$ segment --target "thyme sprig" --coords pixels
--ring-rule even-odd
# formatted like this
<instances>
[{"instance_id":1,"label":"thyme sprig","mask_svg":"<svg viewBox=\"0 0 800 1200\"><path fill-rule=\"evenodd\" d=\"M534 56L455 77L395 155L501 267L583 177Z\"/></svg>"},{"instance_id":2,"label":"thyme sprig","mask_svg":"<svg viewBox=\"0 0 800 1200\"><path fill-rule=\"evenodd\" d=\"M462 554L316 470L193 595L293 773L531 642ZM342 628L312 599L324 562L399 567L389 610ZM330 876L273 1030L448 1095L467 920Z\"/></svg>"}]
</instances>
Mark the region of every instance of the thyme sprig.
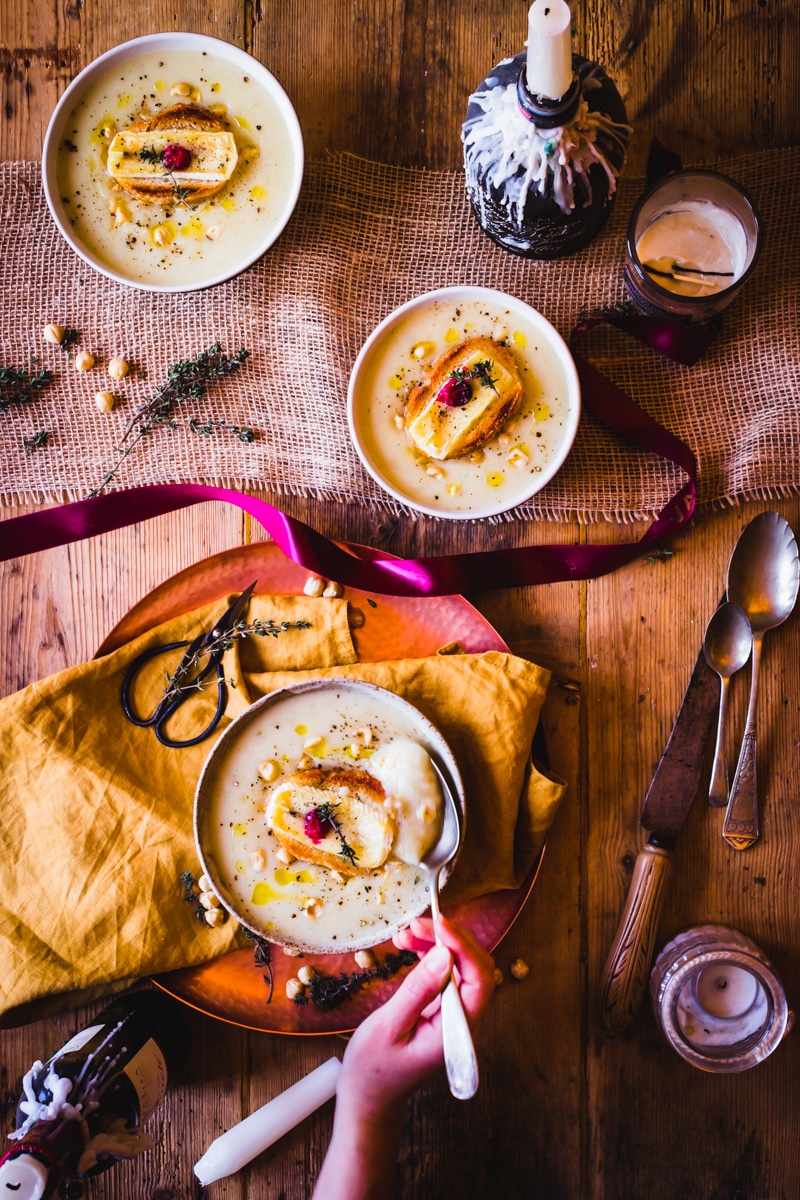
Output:
<instances>
[{"instance_id":1,"label":"thyme sprig","mask_svg":"<svg viewBox=\"0 0 800 1200\"><path fill-rule=\"evenodd\" d=\"M47 443L50 434L50 430L40 430L28 438L23 437L23 444L26 455L30 454L39 448L44 447Z\"/></svg>"},{"instance_id":2,"label":"thyme sprig","mask_svg":"<svg viewBox=\"0 0 800 1200\"><path fill-rule=\"evenodd\" d=\"M138 156L141 161L163 166L165 176L169 178L175 198L177 204L189 208L188 198L192 189L179 185L172 171L165 166L163 160L163 151L159 152L152 147L144 147L138 151Z\"/></svg>"},{"instance_id":3,"label":"thyme sprig","mask_svg":"<svg viewBox=\"0 0 800 1200\"><path fill-rule=\"evenodd\" d=\"M496 385L497 377L492 377L491 370L493 365L490 360L484 360L473 364L471 368L463 367L457 368L450 372L450 377L459 382L464 382L474 378L479 380L483 386L489 388L498 395Z\"/></svg>"},{"instance_id":4,"label":"thyme sprig","mask_svg":"<svg viewBox=\"0 0 800 1200\"><path fill-rule=\"evenodd\" d=\"M278 637L292 628L303 630L311 628L311 623L303 620L275 622L273 618L266 621L257 619L251 622L240 620L229 630L221 634L202 645L185 663L180 664L172 676L167 676L167 685L161 703L167 703L189 692L203 690L203 682L195 674L204 658L217 653L223 653L228 650L237 642L251 635L259 637Z\"/></svg>"},{"instance_id":5,"label":"thyme sprig","mask_svg":"<svg viewBox=\"0 0 800 1200\"><path fill-rule=\"evenodd\" d=\"M183 899L188 903L192 904L195 918L200 921L205 921L205 910L200 900L200 896L199 887L197 891L197 881L191 871L187 871L180 875L180 882L183 887Z\"/></svg>"},{"instance_id":6,"label":"thyme sprig","mask_svg":"<svg viewBox=\"0 0 800 1200\"><path fill-rule=\"evenodd\" d=\"M194 357L177 362L168 369L167 378L155 394L136 411L128 422L117 450L118 459L105 474L98 486L88 493L89 498L97 496L114 480L122 465L138 443L157 427L166 425L175 427L175 410L185 401L200 401L212 385L239 369L249 356L249 351L242 349L230 355L224 353L219 343L215 343Z\"/></svg>"},{"instance_id":7,"label":"thyme sprig","mask_svg":"<svg viewBox=\"0 0 800 1200\"><path fill-rule=\"evenodd\" d=\"M25 404L34 398L35 394L45 388L53 379L53 373L46 368L32 369L25 367L0 367L0 412L7 413L13 405Z\"/></svg>"},{"instance_id":8,"label":"thyme sprig","mask_svg":"<svg viewBox=\"0 0 800 1200\"><path fill-rule=\"evenodd\" d=\"M336 816L338 805L327 801L314 810L321 825L328 823L333 829L340 843L340 856L352 866L356 865L358 858L353 849L348 843Z\"/></svg>"},{"instance_id":9,"label":"thyme sprig","mask_svg":"<svg viewBox=\"0 0 800 1200\"><path fill-rule=\"evenodd\" d=\"M254 945L254 966L266 970L262 977L268 988L266 1003L270 1003L272 998L274 984L271 960L271 947L269 942L255 934L244 926L240 927L248 941Z\"/></svg>"},{"instance_id":10,"label":"thyme sprig","mask_svg":"<svg viewBox=\"0 0 800 1200\"><path fill-rule=\"evenodd\" d=\"M299 1006L306 1005L310 1000L317 1007L324 1010L329 1010L356 994L365 986L376 979L385 980L418 960L417 954L412 951L401 950L397 953L387 953L382 962L378 962L374 968L359 972L345 973L334 976L317 973L308 986L308 994L302 993L294 997L294 1003Z\"/></svg>"},{"instance_id":11,"label":"thyme sprig","mask_svg":"<svg viewBox=\"0 0 800 1200\"><path fill-rule=\"evenodd\" d=\"M228 425L224 419L216 420L210 418L201 423L199 419L192 416L189 420L189 426L192 432L206 436L212 436L217 430L235 435L242 443L253 443L256 439L256 434L254 430L246 426Z\"/></svg>"}]
</instances>

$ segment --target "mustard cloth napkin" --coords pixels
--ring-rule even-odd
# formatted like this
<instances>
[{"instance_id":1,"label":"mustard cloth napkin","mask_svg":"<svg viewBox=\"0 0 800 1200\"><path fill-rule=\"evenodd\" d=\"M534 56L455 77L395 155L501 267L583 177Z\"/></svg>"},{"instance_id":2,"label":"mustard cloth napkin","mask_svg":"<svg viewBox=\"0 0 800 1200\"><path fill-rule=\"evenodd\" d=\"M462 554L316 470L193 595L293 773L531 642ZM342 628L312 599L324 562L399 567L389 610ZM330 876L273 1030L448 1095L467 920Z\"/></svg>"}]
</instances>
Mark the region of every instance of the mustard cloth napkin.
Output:
<instances>
[{"instance_id":1,"label":"mustard cloth napkin","mask_svg":"<svg viewBox=\"0 0 800 1200\"><path fill-rule=\"evenodd\" d=\"M138 978L209 960L235 947L239 933L234 920L214 930L197 921L183 897L180 874L198 869L191 822L195 785L214 738L187 749L162 748L152 731L126 721L120 703L121 683L132 660L153 645L188 639L211 628L226 604L220 601L166 623L106 657L63 671L0 701L0 1025L14 1025L123 987ZM248 637L225 653L228 702L220 731L256 698L286 684L320 676L358 677L395 691L417 706L439 727L454 751L467 784L467 831L463 850L445 899L453 901L519 885L538 854L565 786L530 767L530 747L550 673L524 660L497 652L358 664L349 631L346 601L298 597L254 597L247 620L308 621L310 628L290 628L276 637ZM217 702L213 685L181 708L168 732L175 738L190 736L209 723ZM133 695L140 712L151 713L164 688L166 671L178 665L179 650L172 661L155 659Z\"/></svg>"}]
</instances>

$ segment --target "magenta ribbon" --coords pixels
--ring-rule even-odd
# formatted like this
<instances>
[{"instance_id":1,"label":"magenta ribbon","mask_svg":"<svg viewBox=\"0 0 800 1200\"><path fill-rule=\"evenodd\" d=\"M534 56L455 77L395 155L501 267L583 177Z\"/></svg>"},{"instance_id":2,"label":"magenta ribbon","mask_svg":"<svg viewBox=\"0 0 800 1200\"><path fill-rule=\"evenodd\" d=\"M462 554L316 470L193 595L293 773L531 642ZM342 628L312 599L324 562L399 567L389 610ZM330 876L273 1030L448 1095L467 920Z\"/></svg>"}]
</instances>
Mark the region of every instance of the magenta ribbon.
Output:
<instances>
[{"instance_id":1,"label":"magenta ribbon","mask_svg":"<svg viewBox=\"0 0 800 1200\"><path fill-rule=\"evenodd\" d=\"M77 541L210 500L232 503L256 518L289 559L317 574L345 585L380 594L403 596L438 596L599 577L632 561L656 543L688 523L696 504L697 460L689 447L650 417L576 351L580 341L598 325L608 322L676 361L690 365L697 361L718 330L718 325L687 330L628 312L579 321L570 342L581 381L583 403L611 430L638 446L680 466L689 481L676 493L637 542L609 545L543 545L402 560L366 546L342 547L309 526L260 499L234 490L192 483L143 486L109 493L0 522L0 562Z\"/></svg>"}]
</instances>

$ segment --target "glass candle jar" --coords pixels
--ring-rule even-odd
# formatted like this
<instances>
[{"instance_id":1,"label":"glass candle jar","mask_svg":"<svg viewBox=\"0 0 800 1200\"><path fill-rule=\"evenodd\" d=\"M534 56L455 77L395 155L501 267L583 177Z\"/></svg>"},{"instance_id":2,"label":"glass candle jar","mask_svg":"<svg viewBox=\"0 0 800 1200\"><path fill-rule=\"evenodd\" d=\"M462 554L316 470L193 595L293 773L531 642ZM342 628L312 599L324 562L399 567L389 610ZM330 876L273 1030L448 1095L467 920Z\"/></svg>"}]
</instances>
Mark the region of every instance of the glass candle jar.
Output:
<instances>
[{"instance_id":1,"label":"glass candle jar","mask_svg":"<svg viewBox=\"0 0 800 1200\"><path fill-rule=\"evenodd\" d=\"M771 963L748 937L721 924L692 928L680 934L661 951L650 977L650 993L656 1020L673 1049L690 1064L710 1072L733 1073L745 1070L766 1058L776 1047L793 1022L782 985Z\"/></svg>"},{"instance_id":2,"label":"glass candle jar","mask_svg":"<svg viewBox=\"0 0 800 1200\"><path fill-rule=\"evenodd\" d=\"M643 314L682 324L707 322L730 303L755 268L762 248L762 225L757 209L748 194L736 182L714 171L688 170L671 173L651 187L636 205L630 219L626 248L625 283L634 305Z\"/></svg>"}]
</instances>

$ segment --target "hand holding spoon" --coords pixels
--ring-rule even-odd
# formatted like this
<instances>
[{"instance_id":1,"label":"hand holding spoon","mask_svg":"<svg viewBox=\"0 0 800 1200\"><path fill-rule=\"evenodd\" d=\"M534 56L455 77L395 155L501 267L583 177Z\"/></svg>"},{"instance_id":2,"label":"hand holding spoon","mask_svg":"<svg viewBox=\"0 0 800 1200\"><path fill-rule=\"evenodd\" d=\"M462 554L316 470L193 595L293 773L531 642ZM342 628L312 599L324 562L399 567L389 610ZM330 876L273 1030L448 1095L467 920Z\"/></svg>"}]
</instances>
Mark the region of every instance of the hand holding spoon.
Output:
<instances>
[{"instance_id":1,"label":"hand holding spoon","mask_svg":"<svg viewBox=\"0 0 800 1200\"><path fill-rule=\"evenodd\" d=\"M756 714L758 681L763 635L787 619L795 605L800 581L800 566L797 543L787 521L777 512L766 512L757 517L746 526L735 547L729 565L727 595L729 600L738 602L748 615L753 633L750 699L742 745L723 826L723 837L736 849L746 849L759 838L756 772Z\"/></svg>"},{"instance_id":2,"label":"hand holding spoon","mask_svg":"<svg viewBox=\"0 0 800 1200\"><path fill-rule=\"evenodd\" d=\"M731 676L744 666L751 653L753 637L749 619L740 604L729 601L720 605L712 616L707 627L703 647L706 662L720 677L720 695L714 763L709 793L709 802L712 806L721 807L727 804L729 791L727 761L724 734L728 687Z\"/></svg>"},{"instance_id":3,"label":"hand holding spoon","mask_svg":"<svg viewBox=\"0 0 800 1200\"><path fill-rule=\"evenodd\" d=\"M442 1030L446 1071L451 1093L458 1099L470 1099L477 1090L479 1078L477 1061L473 1041L456 982L452 975L441 997ZM438 894L440 871L456 854L461 838L460 813L455 796L446 778L432 758L431 763L439 781L443 800L443 821L441 833L437 841L419 863L428 873L431 911L437 943L440 941L437 926L441 918Z\"/></svg>"}]
</instances>

